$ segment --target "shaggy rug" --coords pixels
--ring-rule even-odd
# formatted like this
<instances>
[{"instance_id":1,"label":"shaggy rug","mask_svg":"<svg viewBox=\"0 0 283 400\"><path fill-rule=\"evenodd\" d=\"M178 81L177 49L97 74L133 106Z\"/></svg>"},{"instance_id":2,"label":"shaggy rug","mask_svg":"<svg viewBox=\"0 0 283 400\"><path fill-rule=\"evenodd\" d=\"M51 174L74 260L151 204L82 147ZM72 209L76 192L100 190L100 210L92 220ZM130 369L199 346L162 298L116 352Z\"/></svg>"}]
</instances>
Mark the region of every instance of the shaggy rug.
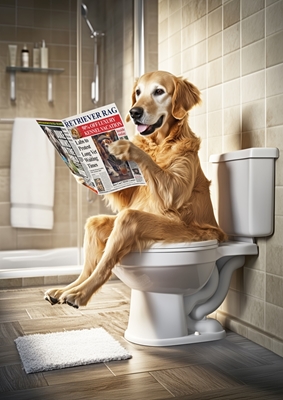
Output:
<instances>
[{"instance_id":1,"label":"shaggy rug","mask_svg":"<svg viewBox=\"0 0 283 400\"><path fill-rule=\"evenodd\" d=\"M23 364L24 369L27 374L37 372L96 363L106 362L116 360L122 360L131 358L131 355L111 335L102 328L85 329L44 334L36 334L19 337L15 340L16 346Z\"/></svg>"}]
</instances>

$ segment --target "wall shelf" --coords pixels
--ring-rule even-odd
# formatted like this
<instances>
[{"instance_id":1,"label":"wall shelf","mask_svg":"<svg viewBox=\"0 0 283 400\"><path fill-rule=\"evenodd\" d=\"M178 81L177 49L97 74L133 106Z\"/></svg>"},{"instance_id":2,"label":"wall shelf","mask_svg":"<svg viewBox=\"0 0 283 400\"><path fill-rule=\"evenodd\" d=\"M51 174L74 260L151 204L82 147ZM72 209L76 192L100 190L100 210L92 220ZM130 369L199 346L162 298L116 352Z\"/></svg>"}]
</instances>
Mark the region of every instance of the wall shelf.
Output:
<instances>
[{"instance_id":1,"label":"wall shelf","mask_svg":"<svg viewBox=\"0 0 283 400\"><path fill-rule=\"evenodd\" d=\"M16 99L16 73L38 73L47 74L48 78L47 83L47 98L48 102L53 102L53 75L55 74L59 74L64 72L64 69L60 68L36 68L30 67L26 68L22 67L6 67L6 72L10 73L10 99L13 101L17 100Z\"/></svg>"}]
</instances>

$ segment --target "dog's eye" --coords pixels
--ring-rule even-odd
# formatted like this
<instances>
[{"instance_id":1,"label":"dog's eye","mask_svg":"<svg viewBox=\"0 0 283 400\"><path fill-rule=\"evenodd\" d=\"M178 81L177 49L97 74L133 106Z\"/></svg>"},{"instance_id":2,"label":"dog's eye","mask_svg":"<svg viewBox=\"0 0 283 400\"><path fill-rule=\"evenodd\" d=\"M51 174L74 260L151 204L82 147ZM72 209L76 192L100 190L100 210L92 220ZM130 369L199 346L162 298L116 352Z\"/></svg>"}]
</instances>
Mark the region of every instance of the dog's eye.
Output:
<instances>
[{"instance_id":1,"label":"dog's eye","mask_svg":"<svg viewBox=\"0 0 283 400\"><path fill-rule=\"evenodd\" d=\"M154 95L158 96L164 94L165 93L163 89L159 88L154 91Z\"/></svg>"},{"instance_id":2,"label":"dog's eye","mask_svg":"<svg viewBox=\"0 0 283 400\"><path fill-rule=\"evenodd\" d=\"M137 89L135 93L137 97L138 96L142 93L141 92L140 89Z\"/></svg>"}]
</instances>

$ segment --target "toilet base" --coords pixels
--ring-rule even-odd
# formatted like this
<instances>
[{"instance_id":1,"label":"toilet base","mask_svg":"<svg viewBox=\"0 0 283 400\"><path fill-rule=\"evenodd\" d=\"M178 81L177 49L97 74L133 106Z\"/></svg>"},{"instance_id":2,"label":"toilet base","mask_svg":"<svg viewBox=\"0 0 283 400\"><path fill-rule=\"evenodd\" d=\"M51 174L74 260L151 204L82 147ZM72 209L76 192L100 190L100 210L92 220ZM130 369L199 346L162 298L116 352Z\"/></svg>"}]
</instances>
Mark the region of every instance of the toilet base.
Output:
<instances>
[{"instance_id":1,"label":"toilet base","mask_svg":"<svg viewBox=\"0 0 283 400\"><path fill-rule=\"evenodd\" d=\"M217 332L205 333L201 333L197 332L193 334L189 334L186 336L177 337L173 338L161 339L149 339L133 336L127 329L124 335L125 339L132 343L147 346L152 346L156 347L165 346L174 346L179 345L199 343L218 340L225 338L226 334L225 330Z\"/></svg>"},{"instance_id":2,"label":"toilet base","mask_svg":"<svg viewBox=\"0 0 283 400\"><path fill-rule=\"evenodd\" d=\"M184 305L184 298L182 294L169 294L161 293L143 292L136 290L132 290L130 312L128 327L124 335L125 339L133 343L148 346L170 346L205 342L209 341L220 340L226 336L226 332L218 321L214 319L203 319L199 321L192 320L191 318L186 316Z\"/></svg>"}]
</instances>

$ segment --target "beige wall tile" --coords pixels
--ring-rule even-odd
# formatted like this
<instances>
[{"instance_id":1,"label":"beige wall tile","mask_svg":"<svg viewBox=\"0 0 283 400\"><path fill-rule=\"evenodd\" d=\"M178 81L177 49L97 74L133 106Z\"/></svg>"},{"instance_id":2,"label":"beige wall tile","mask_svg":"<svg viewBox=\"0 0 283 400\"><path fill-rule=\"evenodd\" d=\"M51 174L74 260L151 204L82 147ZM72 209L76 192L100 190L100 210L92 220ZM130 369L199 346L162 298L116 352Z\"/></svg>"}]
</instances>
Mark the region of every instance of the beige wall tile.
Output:
<instances>
[{"instance_id":1,"label":"beige wall tile","mask_svg":"<svg viewBox=\"0 0 283 400\"><path fill-rule=\"evenodd\" d=\"M282 19L283 13L283 1L281 0L280 0L266 9L266 31L267 35L270 35L281 30L283 30L283 17Z\"/></svg>"},{"instance_id":2,"label":"beige wall tile","mask_svg":"<svg viewBox=\"0 0 283 400\"><path fill-rule=\"evenodd\" d=\"M218 85L208 89L208 112L212 112L218 110L220 110L222 107L222 89L221 85Z\"/></svg>"},{"instance_id":3,"label":"beige wall tile","mask_svg":"<svg viewBox=\"0 0 283 400\"><path fill-rule=\"evenodd\" d=\"M169 0L160 0L158 4L158 17L160 22L161 22L165 19L168 18L169 6Z\"/></svg>"},{"instance_id":4,"label":"beige wall tile","mask_svg":"<svg viewBox=\"0 0 283 400\"><path fill-rule=\"evenodd\" d=\"M242 293L241 300L241 308L240 319L258 328L263 329L264 329L264 301L255 298L251 296L243 295Z\"/></svg>"},{"instance_id":5,"label":"beige wall tile","mask_svg":"<svg viewBox=\"0 0 283 400\"><path fill-rule=\"evenodd\" d=\"M283 30L282 30L277 33L270 36L266 38L266 61L267 67L269 67L283 62L283 48L282 44L283 38Z\"/></svg>"},{"instance_id":6,"label":"beige wall tile","mask_svg":"<svg viewBox=\"0 0 283 400\"><path fill-rule=\"evenodd\" d=\"M275 190L275 215L283 216L283 187L276 187Z\"/></svg>"},{"instance_id":7,"label":"beige wall tile","mask_svg":"<svg viewBox=\"0 0 283 400\"><path fill-rule=\"evenodd\" d=\"M240 23L237 23L223 31L223 50L224 54L227 54L236 50L240 48Z\"/></svg>"},{"instance_id":8,"label":"beige wall tile","mask_svg":"<svg viewBox=\"0 0 283 400\"><path fill-rule=\"evenodd\" d=\"M194 69L193 71L193 75L192 79L188 79L190 80L194 82L194 83L199 89L201 91L207 87L207 64L203 65ZM201 96L203 100L203 92L201 95Z\"/></svg>"},{"instance_id":9,"label":"beige wall tile","mask_svg":"<svg viewBox=\"0 0 283 400\"><path fill-rule=\"evenodd\" d=\"M222 56L222 34L221 32L209 37L208 42L208 61L211 61Z\"/></svg>"},{"instance_id":10,"label":"beige wall tile","mask_svg":"<svg viewBox=\"0 0 283 400\"><path fill-rule=\"evenodd\" d=\"M266 326L270 334L274 335L278 338L283 339L283 332L282 328L283 314L283 308L267 303L266 306Z\"/></svg>"},{"instance_id":11,"label":"beige wall tile","mask_svg":"<svg viewBox=\"0 0 283 400\"><path fill-rule=\"evenodd\" d=\"M265 273L261 271L251 269L247 268L244 268L244 274L243 278L244 285L243 292L248 295L264 300L265 300Z\"/></svg>"},{"instance_id":12,"label":"beige wall tile","mask_svg":"<svg viewBox=\"0 0 283 400\"><path fill-rule=\"evenodd\" d=\"M210 12L219 7L222 5L222 0L208 0L208 12Z\"/></svg>"},{"instance_id":13,"label":"beige wall tile","mask_svg":"<svg viewBox=\"0 0 283 400\"><path fill-rule=\"evenodd\" d=\"M264 0L250 0L248 1L242 1L242 17L243 19L255 13L264 8Z\"/></svg>"},{"instance_id":14,"label":"beige wall tile","mask_svg":"<svg viewBox=\"0 0 283 400\"><path fill-rule=\"evenodd\" d=\"M241 133L235 133L237 134L233 134L224 136L223 141L223 152L228 152L233 151L240 150L242 146L241 145Z\"/></svg>"},{"instance_id":15,"label":"beige wall tile","mask_svg":"<svg viewBox=\"0 0 283 400\"><path fill-rule=\"evenodd\" d=\"M208 114L208 138L222 135L222 110L217 110L219 111L212 112Z\"/></svg>"},{"instance_id":16,"label":"beige wall tile","mask_svg":"<svg viewBox=\"0 0 283 400\"><path fill-rule=\"evenodd\" d=\"M168 51L172 56L180 52L181 50L181 31L176 32L176 33L169 37L168 42Z\"/></svg>"},{"instance_id":17,"label":"beige wall tile","mask_svg":"<svg viewBox=\"0 0 283 400\"><path fill-rule=\"evenodd\" d=\"M208 14L208 35L209 37L214 35L222 30L222 9L220 8L217 9Z\"/></svg>"},{"instance_id":18,"label":"beige wall tile","mask_svg":"<svg viewBox=\"0 0 283 400\"><path fill-rule=\"evenodd\" d=\"M245 103L242 107L242 128L243 132L255 130L261 128L265 126L265 104L264 100L260 100L256 102Z\"/></svg>"},{"instance_id":19,"label":"beige wall tile","mask_svg":"<svg viewBox=\"0 0 283 400\"><path fill-rule=\"evenodd\" d=\"M240 0L233 0L228 3L224 5L224 29L236 23L240 20Z\"/></svg>"},{"instance_id":20,"label":"beige wall tile","mask_svg":"<svg viewBox=\"0 0 283 400\"><path fill-rule=\"evenodd\" d=\"M240 292L232 290L231 289L228 293L226 298L222 304L219 308L219 310L228 314L235 317L240 317L241 313L240 305L241 303L241 297Z\"/></svg>"},{"instance_id":21,"label":"beige wall tile","mask_svg":"<svg viewBox=\"0 0 283 400\"><path fill-rule=\"evenodd\" d=\"M242 77L242 102L244 103L254 101L261 99L265 97L265 72L263 69L262 71Z\"/></svg>"},{"instance_id":22,"label":"beige wall tile","mask_svg":"<svg viewBox=\"0 0 283 400\"><path fill-rule=\"evenodd\" d=\"M242 21L242 45L243 47L247 45L257 41L263 38L264 37L265 29L264 19L265 15L263 10L247 18Z\"/></svg>"},{"instance_id":23,"label":"beige wall tile","mask_svg":"<svg viewBox=\"0 0 283 400\"><path fill-rule=\"evenodd\" d=\"M178 10L172 14L169 14L168 19L168 31L169 37L180 30L181 26L180 27L180 22L182 18L182 16L181 9Z\"/></svg>"},{"instance_id":24,"label":"beige wall tile","mask_svg":"<svg viewBox=\"0 0 283 400\"><path fill-rule=\"evenodd\" d=\"M224 56L223 61L223 78L224 82L230 80L237 78L239 78L240 74L240 51L238 50Z\"/></svg>"},{"instance_id":25,"label":"beige wall tile","mask_svg":"<svg viewBox=\"0 0 283 400\"><path fill-rule=\"evenodd\" d=\"M266 271L271 274L277 275L279 277L283 277L283 245L273 245L267 241L266 263Z\"/></svg>"},{"instance_id":26,"label":"beige wall tile","mask_svg":"<svg viewBox=\"0 0 283 400\"><path fill-rule=\"evenodd\" d=\"M283 93L283 64L280 64L270 68L267 68L266 73L266 93L267 97Z\"/></svg>"},{"instance_id":27,"label":"beige wall tile","mask_svg":"<svg viewBox=\"0 0 283 400\"><path fill-rule=\"evenodd\" d=\"M224 108L228 107L232 107L239 104L240 102L240 79L236 79L231 81L224 83L223 88L223 106Z\"/></svg>"},{"instance_id":28,"label":"beige wall tile","mask_svg":"<svg viewBox=\"0 0 283 400\"><path fill-rule=\"evenodd\" d=\"M241 131L241 118L240 120L241 115L241 111L239 106L237 106L233 107L226 108L225 107L223 116L224 124L224 132L223 130L224 135L229 135L242 132Z\"/></svg>"},{"instance_id":29,"label":"beige wall tile","mask_svg":"<svg viewBox=\"0 0 283 400\"><path fill-rule=\"evenodd\" d=\"M8 168L0 168L0 208L2 202L7 202L7 204L10 200L10 189L9 191L10 185L10 169Z\"/></svg>"},{"instance_id":30,"label":"beige wall tile","mask_svg":"<svg viewBox=\"0 0 283 400\"><path fill-rule=\"evenodd\" d=\"M266 274L266 300L267 302L280 307L283 309L283 297L282 295L283 291L283 277L273 276L275 275Z\"/></svg>"},{"instance_id":31,"label":"beige wall tile","mask_svg":"<svg viewBox=\"0 0 283 400\"><path fill-rule=\"evenodd\" d=\"M279 125L283 125L283 115L282 111L283 103L283 94L279 94L281 95L274 96L267 98L267 126L270 127Z\"/></svg>"},{"instance_id":32,"label":"beige wall tile","mask_svg":"<svg viewBox=\"0 0 283 400\"><path fill-rule=\"evenodd\" d=\"M207 64L208 68L208 87L217 85L221 83L222 83L222 60L223 59L219 58Z\"/></svg>"},{"instance_id":33,"label":"beige wall tile","mask_svg":"<svg viewBox=\"0 0 283 400\"><path fill-rule=\"evenodd\" d=\"M265 147L265 131L264 129L260 129L258 130L246 131L242 133L242 147L243 149L253 147Z\"/></svg>"},{"instance_id":34,"label":"beige wall tile","mask_svg":"<svg viewBox=\"0 0 283 400\"><path fill-rule=\"evenodd\" d=\"M261 70L265 67L265 42L266 41L263 40L256 42L242 49L242 74L244 75Z\"/></svg>"}]
</instances>

